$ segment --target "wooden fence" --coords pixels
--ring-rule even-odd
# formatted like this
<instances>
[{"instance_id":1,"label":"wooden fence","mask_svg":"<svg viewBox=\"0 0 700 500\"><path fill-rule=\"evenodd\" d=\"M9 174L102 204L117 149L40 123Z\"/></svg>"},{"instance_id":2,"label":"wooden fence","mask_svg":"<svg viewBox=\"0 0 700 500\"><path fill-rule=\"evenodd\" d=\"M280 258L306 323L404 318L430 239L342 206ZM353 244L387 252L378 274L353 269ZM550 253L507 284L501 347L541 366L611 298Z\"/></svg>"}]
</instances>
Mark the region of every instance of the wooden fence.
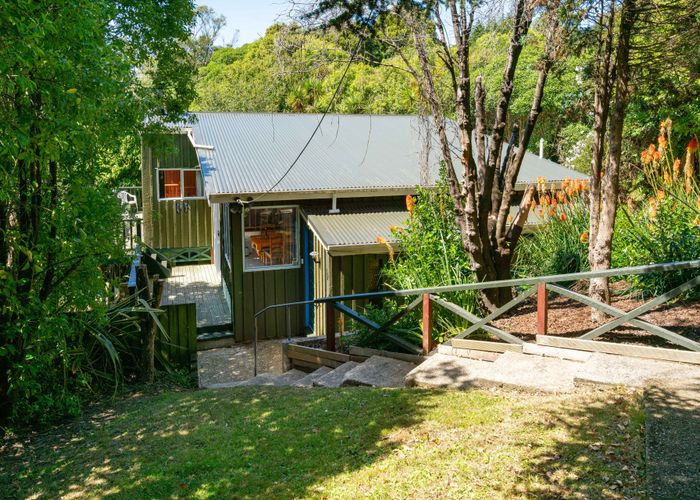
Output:
<instances>
[{"instance_id":1,"label":"wooden fence","mask_svg":"<svg viewBox=\"0 0 700 500\"><path fill-rule=\"evenodd\" d=\"M406 290L395 290L328 297L312 300L269 305L257 312L254 317L254 373L257 374L258 317L271 310L313 304L324 304L326 312L326 350L335 351L336 329L335 316L338 312L363 325L410 353L429 353L434 347L432 334L433 304L440 306L471 323L469 327L451 339L451 346L461 342L464 349L476 342L483 348L488 345L492 351L522 349L523 340L491 324L495 320L530 297L537 296L537 343L545 346L604 352L700 364L700 342L682 336L667 329L639 319L641 315L695 288L700 286L700 260L693 260L604 270L465 284ZM600 277L607 277L676 271L692 270L692 278L680 285L627 312L577 293L558 284ZM550 292L564 296L601 311L614 318L575 339L548 338L548 296ZM437 294L459 291L493 289L509 286L517 293L513 299L482 318L443 298ZM625 323L641 329L689 351L651 347L627 346L593 340ZM412 297L416 297L413 301L381 325L343 304L350 301L391 297ZM422 349L388 332L389 328L407 314L422 305ZM473 341L465 338L480 330L490 333L498 342Z\"/></svg>"},{"instance_id":2,"label":"wooden fence","mask_svg":"<svg viewBox=\"0 0 700 500\"><path fill-rule=\"evenodd\" d=\"M197 339L196 314L196 304L190 303L160 306L164 312L159 318L168 337L159 332L156 341L156 351L166 362L175 367L190 370L196 365Z\"/></svg>"}]
</instances>

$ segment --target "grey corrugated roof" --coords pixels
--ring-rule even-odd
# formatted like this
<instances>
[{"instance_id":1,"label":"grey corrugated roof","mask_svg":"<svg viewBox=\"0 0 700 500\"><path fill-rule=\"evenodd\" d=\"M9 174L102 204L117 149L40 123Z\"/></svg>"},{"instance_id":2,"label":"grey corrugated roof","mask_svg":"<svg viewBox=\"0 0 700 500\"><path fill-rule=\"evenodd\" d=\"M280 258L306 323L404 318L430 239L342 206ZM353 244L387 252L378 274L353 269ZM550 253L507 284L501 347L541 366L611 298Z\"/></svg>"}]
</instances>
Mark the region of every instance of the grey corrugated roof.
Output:
<instances>
[{"instance_id":1,"label":"grey corrugated roof","mask_svg":"<svg viewBox=\"0 0 700 500\"><path fill-rule=\"evenodd\" d=\"M425 156L421 131L425 122L416 116L358 115L327 115L319 131L292 170L272 192L277 193L402 189L411 190L418 185L435 185L440 157L436 138L428 149L427 182L421 183L420 170L421 158ZM191 125L195 144L213 146L214 150L199 148L198 153L204 171L205 189L208 195L230 194L235 195L265 193L282 177L311 135L322 115L315 114L231 113L207 113L196 113L196 123ZM518 180L519 184L535 182L538 176L544 176L549 181L560 181L567 177L585 179L584 175L527 152Z\"/></svg>"},{"instance_id":2,"label":"grey corrugated roof","mask_svg":"<svg viewBox=\"0 0 700 500\"><path fill-rule=\"evenodd\" d=\"M312 230L331 253L340 250L344 247L378 245L377 240L378 235L391 243L395 241L390 229L391 226L403 226L409 217L409 213L405 211L397 212L376 212L328 214L318 215L307 215L307 220Z\"/></svg>"}]
</instances>

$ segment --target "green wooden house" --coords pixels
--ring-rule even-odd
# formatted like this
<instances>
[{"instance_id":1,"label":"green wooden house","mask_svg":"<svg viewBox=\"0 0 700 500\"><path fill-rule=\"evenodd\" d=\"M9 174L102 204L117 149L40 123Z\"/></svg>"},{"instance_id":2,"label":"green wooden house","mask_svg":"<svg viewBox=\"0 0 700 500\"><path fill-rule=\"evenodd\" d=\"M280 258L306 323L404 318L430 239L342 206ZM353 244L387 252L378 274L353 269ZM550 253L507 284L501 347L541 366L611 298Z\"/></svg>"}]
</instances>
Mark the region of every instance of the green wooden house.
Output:
<instances>
[{"instance_id":1,"label":"green wooden house","mask_svg":"<svg viewBox=\"0 0 700 500\"><path fill-rule=\"evenodd\" d=\"M173 126L168 149L156 148L144 137L142 151L144 243L172 256L176 262L204 261L215 266L230 303L235 341L251 340L253 333L253 315L267 305L376 290L380 285L377 275L388 258L386 245L376 241L379 235L392 244L390 226L402 225L408 217L405 207L405 195L415 194L416 186L434 186L439 171L439 151L423 119L413 116L327 115L319 131L297 159L319 121L319 114L197 113L191 125ZM535 155L526 154L517 185L523 190L542 176L553 182L585 176ZM292 336L318 332L324 323L323 310L309 306L292 307L289 319ZM281 309L260 318L260 339L287 336L288 320Z\"/></svg>"}]
</instances>

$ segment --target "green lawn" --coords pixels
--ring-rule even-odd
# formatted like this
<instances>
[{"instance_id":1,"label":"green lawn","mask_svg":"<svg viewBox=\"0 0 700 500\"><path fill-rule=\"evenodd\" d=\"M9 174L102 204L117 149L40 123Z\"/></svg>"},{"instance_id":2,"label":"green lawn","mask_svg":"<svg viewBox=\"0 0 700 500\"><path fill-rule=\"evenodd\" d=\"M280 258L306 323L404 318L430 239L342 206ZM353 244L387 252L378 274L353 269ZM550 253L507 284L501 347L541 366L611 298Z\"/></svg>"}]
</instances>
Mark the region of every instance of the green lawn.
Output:
<instances>
[{"instance_id":1,"label":"green lawn","mask_svg":"<svg viewBox=\"0 0 700 500\"><path fill-rule=\"evenodd\" d=\"M248 387L215 391L174 392L122 401L110 410L26 439L5 443L0 456L0 497L185 497L190 498L229 497L317 497L321 498L400 497L510 498L515 497L644 497L643 415L639 393L610 390L555 396L503 391L452 392L353 388L339 390Z\"/></svg>"}]
</instances>

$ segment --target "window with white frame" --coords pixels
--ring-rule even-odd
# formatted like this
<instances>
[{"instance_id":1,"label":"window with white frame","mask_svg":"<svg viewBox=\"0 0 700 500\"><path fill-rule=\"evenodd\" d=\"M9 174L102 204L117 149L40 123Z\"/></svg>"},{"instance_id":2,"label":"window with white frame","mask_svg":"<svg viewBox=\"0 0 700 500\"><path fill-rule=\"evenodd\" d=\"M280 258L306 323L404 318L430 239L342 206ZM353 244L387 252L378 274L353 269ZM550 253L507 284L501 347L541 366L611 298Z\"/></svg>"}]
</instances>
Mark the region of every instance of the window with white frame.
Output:
<instances>
[{"instance_id":1,"label":"window with white frame","mask_svg":"<svg viewBox=\"0 0 700 500\"><path fill-rule=\"evenodd\" d=\"M251 271L282 267L298 267L300 263L299 254L299 219L298 206L276 206L272 207L246 208L243 215L244 243L244 270Z\"/></svg>"},{"instance_id":2,"label":"window with white frame","mask_svg":"<svg viewBox=\"0 0 700 500\"><path fill-rule=\"evenodd\" d=\"M203 184L201 170L197 169L158 169L159 200L175 199L204 198Z\"/></svg>"},{"instance_id":3,"label":"window with white frame","mask_svg":"<svg viewBox=\"0 0 700 500\"><path fill-rule=\"evenodd\" d=\"M223 252L226 260L230 270L232 261L231 254L230 220L230 215L231 203L223 203L222 206L222 221L221 219L222 229L221 233L223 248Z\"/></svg>"}]
</instances>

